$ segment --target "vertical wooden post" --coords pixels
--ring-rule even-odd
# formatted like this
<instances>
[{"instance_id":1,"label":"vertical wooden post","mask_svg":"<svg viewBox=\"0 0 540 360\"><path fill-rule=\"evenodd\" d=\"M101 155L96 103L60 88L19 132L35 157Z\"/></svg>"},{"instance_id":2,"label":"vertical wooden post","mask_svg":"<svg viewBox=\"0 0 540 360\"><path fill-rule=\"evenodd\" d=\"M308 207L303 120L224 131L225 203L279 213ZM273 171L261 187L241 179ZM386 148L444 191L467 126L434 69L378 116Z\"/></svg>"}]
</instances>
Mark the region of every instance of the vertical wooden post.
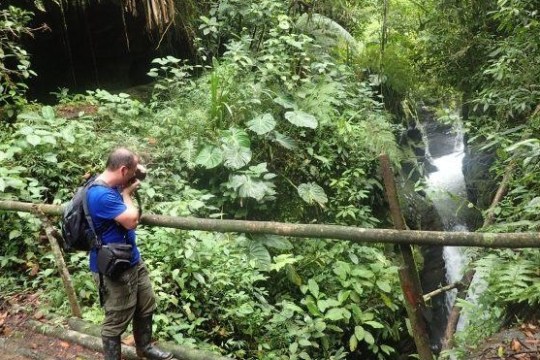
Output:
<instances>
[{"instance_id":1,"label":"vertical wooden post","mask_svg":"<svg viewBox=\"0 0 540 360\"><path fill-rule=\"evenodd\" d=\"M425 307L418 273L412 251L411 245L403 245L399 245L401 254L403 259L403 263L399 270L399 276L404 297L406 310L410 321L414 340L416 345L420 360L433 360L433 355L430 347L429 336L425 320L423 314ZM405 222L401 213L394 177L389 158L385 153L379 157L383 179L388 200L392 219L396 230L406 230Z\"/></svg>"},{"instance_id":2,"label":"vertical wooden post","mask_svg":"<svg viewBox=\"0 0 540 360\"><path fill-rule=\"evenodd\" d=\"M78 303L75 290L71 281L71 278L63 257L60 247L56 239L53 234L53 230L48 221L45 217L41 217L45 228L46 235L48 239L51 246L52 251L55 257L55 261L63 282L68 298L71 308L72 313L74 317L82 318L82 315L80 307Z\"/></svg>"}]
</instances>

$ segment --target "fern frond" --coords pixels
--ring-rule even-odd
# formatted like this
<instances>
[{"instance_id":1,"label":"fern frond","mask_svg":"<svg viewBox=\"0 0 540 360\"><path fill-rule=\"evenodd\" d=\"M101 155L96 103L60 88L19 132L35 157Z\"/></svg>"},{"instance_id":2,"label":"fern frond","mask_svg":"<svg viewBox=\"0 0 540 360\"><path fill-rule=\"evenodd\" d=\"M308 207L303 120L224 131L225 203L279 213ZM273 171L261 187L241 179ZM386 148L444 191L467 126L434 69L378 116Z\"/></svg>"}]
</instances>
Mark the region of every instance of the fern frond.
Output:
<instances>
[{"instance_id":1,"label":"fern frond","mask_svg":"<svg viewBox=\"0 0 540 360\"><path fill-rule=\"evenodd\" d=\"M310 14L303 14L297 21L296 26L301 29L312 35L319 44L327 47L340 45L340 43L346 43L351 52L356 55L360 53L362 49L362 45L344 28L340 24L329 18L319 14L314 13Z\"/></svg>"}]
</instances>

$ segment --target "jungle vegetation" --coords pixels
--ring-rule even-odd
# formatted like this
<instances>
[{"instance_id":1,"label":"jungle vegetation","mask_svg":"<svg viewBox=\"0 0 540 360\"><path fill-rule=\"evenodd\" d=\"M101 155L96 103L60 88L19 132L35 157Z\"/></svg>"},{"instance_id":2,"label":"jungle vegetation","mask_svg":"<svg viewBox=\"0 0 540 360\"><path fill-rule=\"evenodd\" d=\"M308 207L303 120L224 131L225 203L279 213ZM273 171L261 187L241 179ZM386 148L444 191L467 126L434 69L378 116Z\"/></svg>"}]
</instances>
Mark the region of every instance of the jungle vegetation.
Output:
<instances>
[{"instance_id":1,"label":"jungle vegetation","mask_svg":"<svg viewBox=\"0 0 540 360\"><path fill-rule=\"evenodd\" d=\"M0 4L0 199L56 204L67 201L86 173L99 172L109 148L122 144L140 152L151 173L140 189L145 212L182 216L348 225L368 228L391 227L378 168L378 154L387 152L397 170L406 162L423 175L423 165L401 139L418 121L417 108L426 103L445 121L462 121L471 154L490 154L489 185L480 191L491 200L498 182L510 166L513 172L505 198L494 208L494 223L477 231L504 232L538 231L540 202L539 162L540 158L540 48L538 2L531 0L428 0L301 1L297 0L147 1L35 0ZM237 359L392 359L413 353L398 280L396 255L391 247L355 245L336 241L140 228L137 236L159 299L157 336L185 345L209 349ZM54 102L42 103L29 96L29 81L43 75L31 68L38 55L24 48L47 24L32 24L35 15L53 14L58 27L46 30L69 35L71 15L107 4L118 7L117 21L125 20L119 36L134 43L128 19L136 19L159 54L145 65L151 80L146 97L94 86L77 92L66 87L54 89ZM465 351L501 328L537 315L540 301L539 250L471 250L471 264L486 280L486 289L477 303L462 302L463 311L476 314L456 337L455 347L441 356L465 356ZM50 312L68 316L69 308L39 219L29 214L0 212L0 297L27 290L40 292ZM65 255L87 320L100 323L102 316L84 252ZM472 198L470 205L484 212L490 202ZM186 48L185 57L178 57L178 47Z\"/></svg>"}]
</instances>

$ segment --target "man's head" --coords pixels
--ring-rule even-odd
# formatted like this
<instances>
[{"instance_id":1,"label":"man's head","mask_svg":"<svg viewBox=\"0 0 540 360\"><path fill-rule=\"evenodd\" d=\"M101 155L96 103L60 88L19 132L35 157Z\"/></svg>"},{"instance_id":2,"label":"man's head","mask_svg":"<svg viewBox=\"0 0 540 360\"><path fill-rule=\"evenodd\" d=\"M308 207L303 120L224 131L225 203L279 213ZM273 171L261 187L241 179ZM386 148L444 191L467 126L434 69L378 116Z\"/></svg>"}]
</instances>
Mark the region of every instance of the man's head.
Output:
<instances>
[{"instance_id":1,"label":"man's head","mask_svg":"<svg viewBox=\"0 0 540 360\"><path fill-rule=\"evenodd\" d=\"M113 150L109 155L106 165L107 180L112 186L121 185L123 186L132 180L135 175L139 160L139 157L127 148L121 147Z\"/></svg>"}]
</instances>

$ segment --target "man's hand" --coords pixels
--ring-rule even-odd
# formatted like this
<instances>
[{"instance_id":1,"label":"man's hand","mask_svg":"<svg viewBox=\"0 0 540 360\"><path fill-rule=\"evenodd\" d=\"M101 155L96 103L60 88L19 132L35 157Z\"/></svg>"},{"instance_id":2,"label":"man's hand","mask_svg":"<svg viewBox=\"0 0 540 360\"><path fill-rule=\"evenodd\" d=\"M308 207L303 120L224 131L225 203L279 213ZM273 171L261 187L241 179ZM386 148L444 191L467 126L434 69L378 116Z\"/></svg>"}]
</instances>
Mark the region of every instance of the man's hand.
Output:
<instances>
[{"instance_id":1,"label":"man's hand","mask_svg":"<svg viewBox=\"0 0 540 360\"><path fill-rule=\"evenodd\" d=\"M125 185L121 192L123 200L126 206L126 210L121 214L114 219L125 228L128 229L134 229L137 227L139 218L139 212L132 200L131 195L136 191L140 184L140 182L138 179L134 179L134 181L129 183Z\"/></svg>"},{"instance_id":2,"label":"man's hand","mask_svg":"<svg viewBox=\"0 0 540 360\"><path fill-rule=\"evenodd\" d=\"M124 186L122 190L122 195L132 195L137 189L140 185L140 181L138 179L134 178L134 180L125 185Z\"/></svg>"}]
</instances>

